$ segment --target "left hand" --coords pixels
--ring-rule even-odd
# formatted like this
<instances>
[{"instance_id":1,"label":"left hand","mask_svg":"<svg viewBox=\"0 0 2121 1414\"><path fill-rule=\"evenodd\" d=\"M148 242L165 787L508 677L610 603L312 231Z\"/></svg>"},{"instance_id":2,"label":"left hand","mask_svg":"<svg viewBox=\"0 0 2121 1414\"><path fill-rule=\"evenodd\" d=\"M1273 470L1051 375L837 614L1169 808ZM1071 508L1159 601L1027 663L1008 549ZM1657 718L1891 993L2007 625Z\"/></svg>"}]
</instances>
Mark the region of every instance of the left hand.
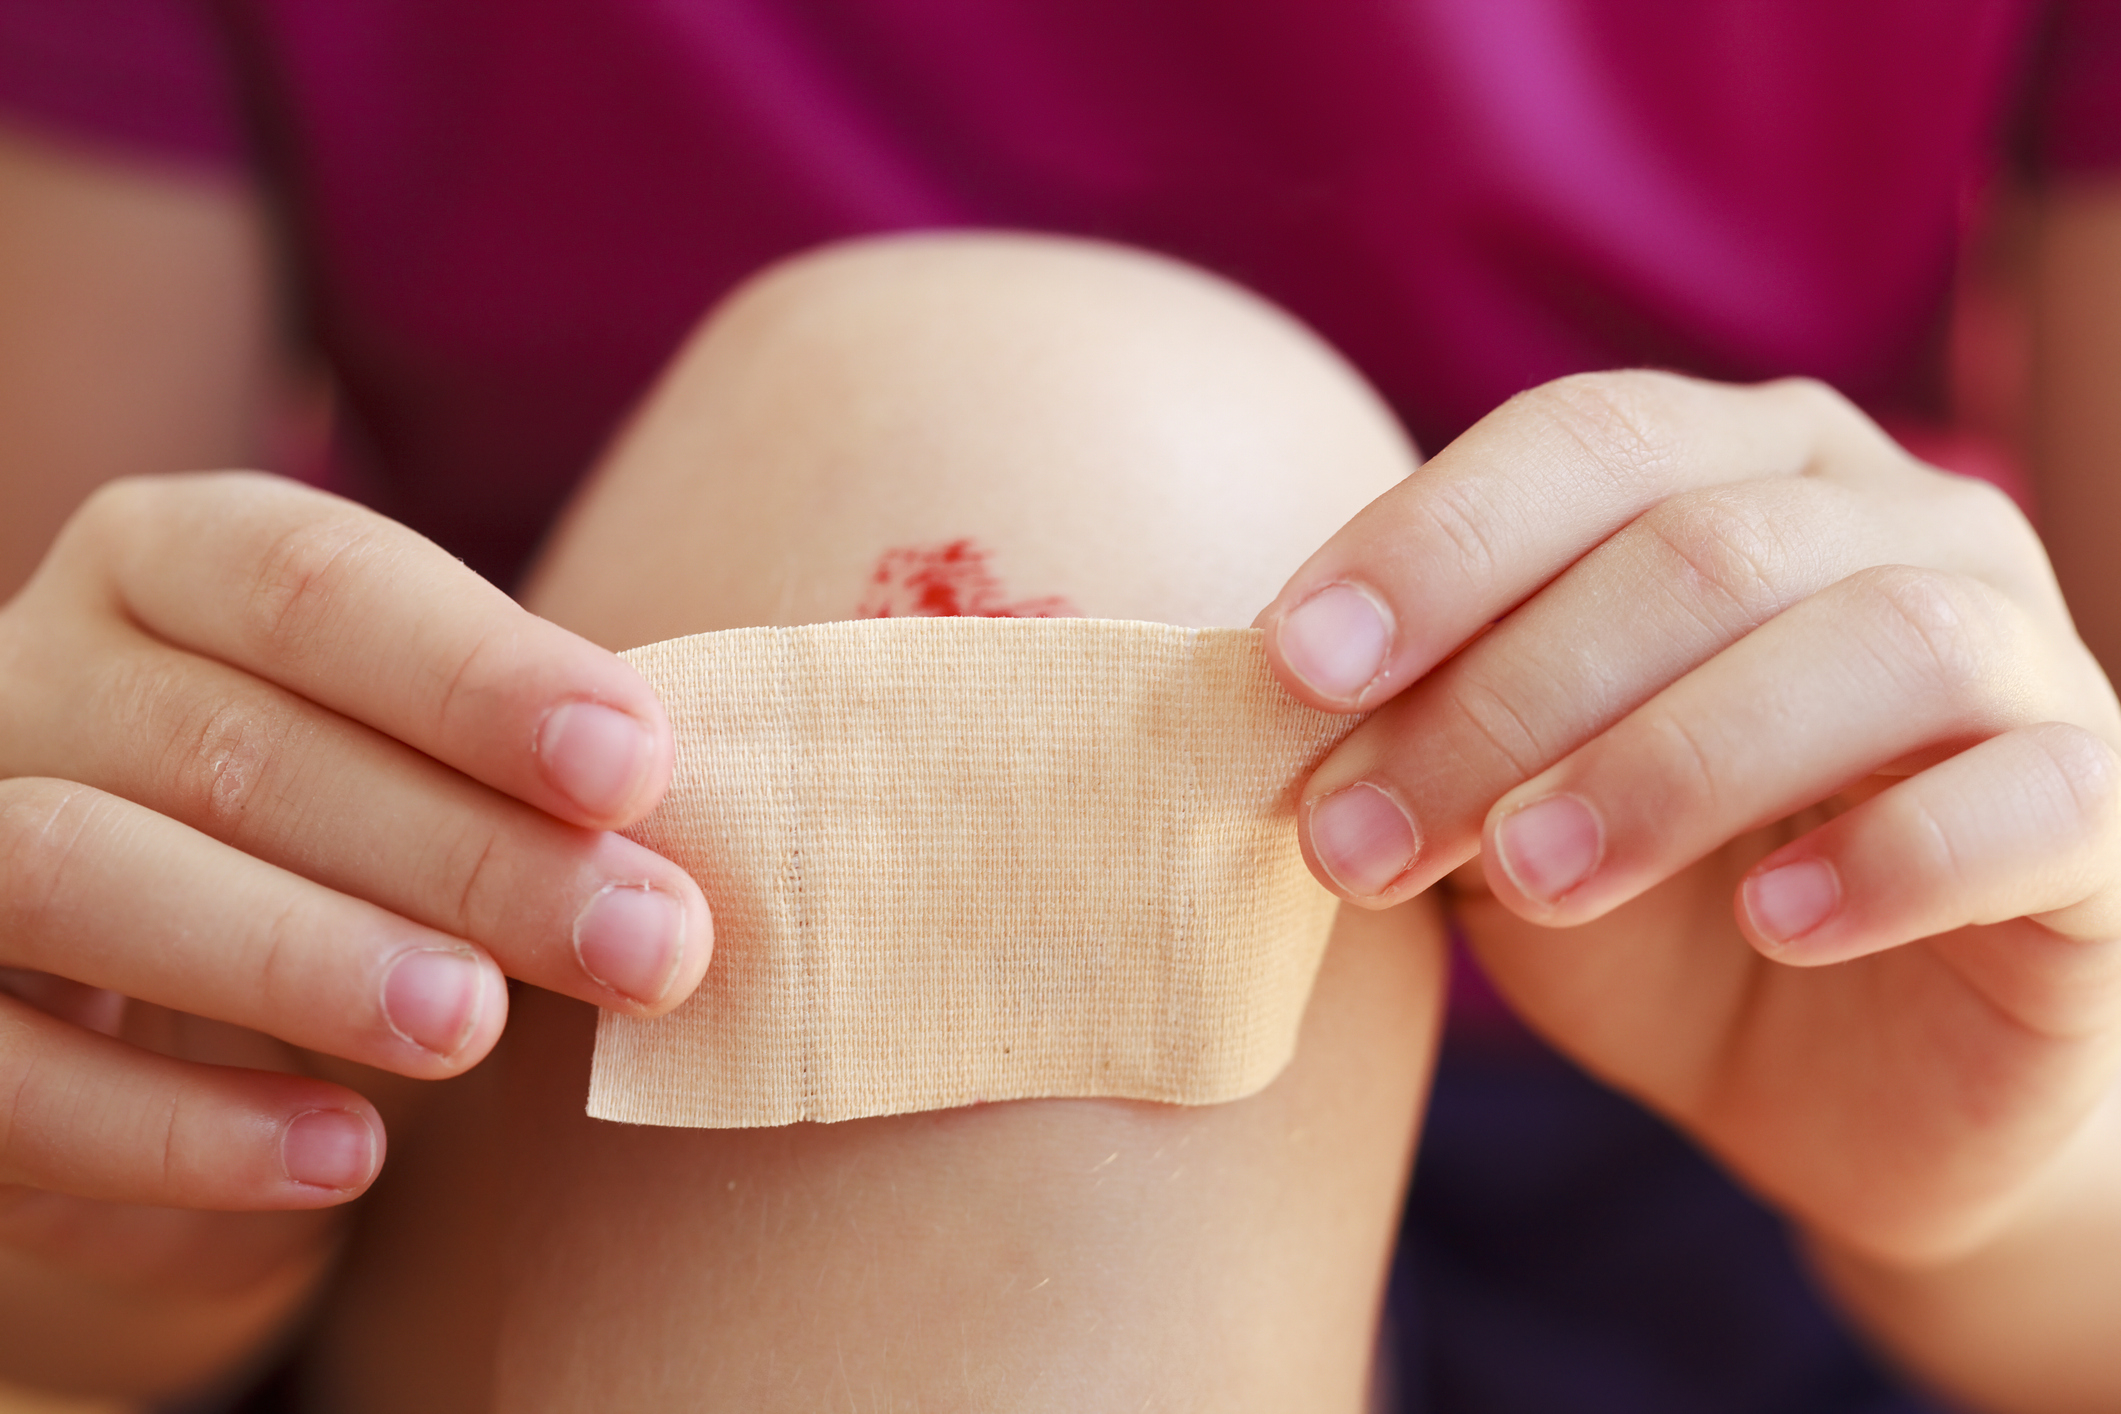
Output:
<instances>
[{"instance_id":1,"label":"left hand","mask_svg":"<svg viewBox=\"0 0 2121 1414\"><path fill-rule=\"evenodd\" d=\"M1527 1021L1582 1064L1685 1126L1750 1185L1828 1238L1889 1261L1926 1262L1969 1250L2001 1227L2114 1087L2121 1052L2121 708L2072 626L2037 537L2001 492L1921 465L1836 394L1806 381L1739 389L1646 372L1569 378L1513 399L1369 507L1311 558L1261 617L1281 679L1314 706L1375 712L1319 769L1302 797L1303 847L1322 883L1365 906L1398 903L1480 855L1486 885L1461 888L1460 915L1480 960Z\"/></svg>"}]
</instances>

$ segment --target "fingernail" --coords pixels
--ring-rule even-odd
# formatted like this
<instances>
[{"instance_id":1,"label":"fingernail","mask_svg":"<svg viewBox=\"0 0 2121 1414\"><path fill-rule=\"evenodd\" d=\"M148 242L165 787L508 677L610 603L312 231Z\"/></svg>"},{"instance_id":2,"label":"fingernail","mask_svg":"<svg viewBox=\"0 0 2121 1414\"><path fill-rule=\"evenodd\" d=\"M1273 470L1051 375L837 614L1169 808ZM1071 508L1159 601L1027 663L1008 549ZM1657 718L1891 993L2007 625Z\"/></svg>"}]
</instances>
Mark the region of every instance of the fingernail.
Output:
<instances>
[{"instance_id":1,"label":"fingernail","mask_svg":"<svg viewBox=\"0 0 2121 1414\"><path fill-rule=\"evenodd\" d=\"M282 1137L282 1164L287 1177L294 1182L330 1189L351 1190L364 1186L374 1174L376 1149L374 1134L364 1118L348 1111L322 1110L300 1114L289 1122Z\"/></svg>"},{"instance_id":2,"label":"fingernail","mask_svg":"<svg viewBox=\"0 0 2121 1414\"><path fill-rule=\"evenodd\" d=\"M1837 909L1841 898L1837 873L1829 862L1814 859L1788 863L1747 879L1741 889L1742 902L1756 931L1768 942L1788 943L1819 926Z\"/></svg>"},{"instance_id":3,"label":"fingernail","mask_svg":"<svg viewBox=\"0 0 2121 1414\"><path fill-rule=\"evenodd\" d=\"M1328 700L1354 704L1383 670L1392 639L1388 612L1370 594L1349 584L1334 584L1320 590L1284 616L1277 630L1277 642L1285 663L1298 678Z\"/></svg>"},{"instance_id":4,"label":"fingernail","mask_svg":"<svg viewBox=\"0 0 2121 1414\"><path fill-rule=\"evenodd\" d=\"M1590 876L1601 861L1603 845L1602 827L1594 812L1578 797L1558 794L1517 810L1502 819L1497 828L1497 852L1505 873L1525 895L1544 903L1553 903Z\"/></svg>"},{"instance_id":5,"label":"fingernail","mask_svg":"<svg viewBox=\"0 0 2121 1414\"><path fill-rule=\"evenodd\" d=\"M552 710L541 725L536 751L549 781L586 813L598 817L618 817L637 798L653 745L649 731L632 716L595 703L573 701Z\"/></svg>"},{"instance_id":6,"label":"fingernail","mask_svg":"<svg viewBox=\"0 0 2121 1414\"><path fill-rule=\"evenodd\" d=\"M647 885L614 884L602 888L581 911L574 926L574 947L582 969L596 982L639 1003L652 1004L664 996L684 954L686 918L682 902Z\"/></svg>"},{"instance_id":7,"label":"fingernail","mask_svg":"<svg viewBox=\"0 0 2121 1414\"><path fill-rule=\"evenodd\" d=\"M1382 894L1411 864L1418 847L1418 835L1408 815L1390 795L1373 785L1362 783L1341 790L1318 801L1309 813L1309 831L1313 852L1332 879L1352 898L1370 898Z\"/></svg>"},{"instance_id":8,"label":"fingernail","mask_svg":"<svg viewBox=\"0 0 2121 1414\"><path fill-rule=\"evenodd\" d=\"M480 1017L486 983L483 969L468 955L437 949L410 950L393 963L384 980L383 1003L386 1019L394 1031L408 1042L441 1056L452 1056L468 1041Z\"/></svg>"}]
</instances>

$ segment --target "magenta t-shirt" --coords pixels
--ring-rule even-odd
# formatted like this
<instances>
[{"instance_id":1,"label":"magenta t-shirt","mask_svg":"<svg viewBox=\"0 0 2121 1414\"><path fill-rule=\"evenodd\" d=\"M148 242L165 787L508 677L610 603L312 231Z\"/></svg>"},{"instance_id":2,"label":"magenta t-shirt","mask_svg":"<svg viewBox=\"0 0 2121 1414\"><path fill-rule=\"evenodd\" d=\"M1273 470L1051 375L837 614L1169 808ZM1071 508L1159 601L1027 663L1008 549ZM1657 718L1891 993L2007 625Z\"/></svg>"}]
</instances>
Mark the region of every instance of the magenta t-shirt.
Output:
<instances>
[{"instance_id":1,"label":"magenta t-shirt","mask_svg":"<svg viewBox=\"0 0 2121 1414\"><path fill-rule=\"evenodd\" d=\"M1741 381L1798 372L1827 379L1879 413L1937 414L1941 320L1969 204L2004 160L2060 175L2121 172L2121 0L433 0L0 0L0 111L36 126L179 162L252 169L278 204L308 326L335 365L375 502L507 584L616 423L706 307L763 263L826 240L881 231L980 224L1078 233L1153 247L1217 270L1290 308L1354 359L1431 450L1518 389L1577 370L1651 363ZM1456 1411L1756 1409L1907 1414L1923 1406L1867 1365L1813 1298L1776 1225L1665 1129L1534 1051L1447 1046L1394 1285L1399 1371L1411 1405Z\"/></svg>"},{"instance_id":2,"label":"magenta t-shirt","mask_svg":"<svg viewBox=\"0 0 2121 1414\"><path fill-rule=\"evenodd\" d=\"M1517 389L1576 370L1651 363L1731 379L1812 373L1880 411L1934 412L1938 323L1968 199L2012 141L2050 167L2121 167L2121 27L2114 0L1786 0L1747 5L1640 0L862 0L0 0L0 107L19 119L186 161L251 166L281 202L308 321L337 370L382 505L506 584L620 416L706 306L763 263L816 243L867 232L975 224L1083 233L1157 248L1213 268L1284 304L1353 358L1431 450Z\"/></svg>"}]
</instances>

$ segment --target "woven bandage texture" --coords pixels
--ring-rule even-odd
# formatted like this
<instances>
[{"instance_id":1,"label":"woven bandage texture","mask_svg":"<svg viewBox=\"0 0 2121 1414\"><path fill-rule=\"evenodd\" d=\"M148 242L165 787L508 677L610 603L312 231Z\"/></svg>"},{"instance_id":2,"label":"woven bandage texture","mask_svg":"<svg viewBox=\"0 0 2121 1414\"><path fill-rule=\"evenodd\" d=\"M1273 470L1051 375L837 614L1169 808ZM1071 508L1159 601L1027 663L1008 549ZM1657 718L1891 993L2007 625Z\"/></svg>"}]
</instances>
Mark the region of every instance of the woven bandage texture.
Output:
<instances>
[{"instance_id":1,"label":"woven bandage texture","mask_svg":"<svg viewBox=\"0 0 2121 1414\"><path fill-rule=\"evenodd\" d=\"M704 984L682 1007L656 1021L604 1014L599 1027L588 1107L594 1117L644 1124L737 1128L902 1113L1014 1098L1093 1095L1195 1104L1237 1099L1266 1085L1288 1060L1336 906L1304 869L1293 814L1300 782L1356 720L1312 711L1270 678L1259 632L1078 619L907 618L723 631L655 644L623 654L659 694L674 724L677 763L667 796L631 836L689 870L714 908L717 944Z\"/></svg>"}]
</instances>

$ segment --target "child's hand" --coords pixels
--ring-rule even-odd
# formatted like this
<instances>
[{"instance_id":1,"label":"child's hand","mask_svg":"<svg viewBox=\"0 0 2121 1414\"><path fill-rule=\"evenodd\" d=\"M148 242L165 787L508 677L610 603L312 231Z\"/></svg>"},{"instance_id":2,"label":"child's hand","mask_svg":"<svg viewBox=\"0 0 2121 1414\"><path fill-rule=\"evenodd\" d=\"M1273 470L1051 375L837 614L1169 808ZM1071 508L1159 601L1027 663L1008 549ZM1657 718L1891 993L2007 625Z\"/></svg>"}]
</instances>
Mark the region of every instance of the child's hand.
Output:
<instances>
[{"instance_id":1,"label":"child's hand","mask_svg":"<svg viewBox=\"0 0 2121 1414\"><path fill-rule=\"evenodd\" d=\"M1682 1122L1756 1187L1839 1242L1894 1260L1929 1259L1981 1241L2110 1092L2121 1052L2121 715L2105 678L2074 632L2036 537L2001 493L1917 464L1832 392L1801 382L1738 390L1648 373L1572 378L1514 399L1373 505L1315 555L1263 616L1283 680L1318 706L1375 710L1306 786L1303 841L1320 879L1365 904L1398 902L1480 854L1488 892L1469 886L1460 912L1484 965L1531 1023L1588 1066Z\"/></svg>"},{"instance_id":2,"label":"child's hand","mask_svg":"<svg viewBox=\"0 0 2121 1414\"><path fill-rule=\"evenodd\" d=\"M522 610L430 542L349 503L263 476L229 474L118 482L77 513L31 584L0 611L0 1188L1 1240L34 1242L45 1258L71 1229L43 1194L194 1209L304 1209L335 1205L367 1188L383 1158L382 1122L362 1095L309 1075L294 1046L418 1079L455 1075L481 1059L499 1036L508 1002L503 973L611 1008L657 1013L691 992L707 963L711 930L703 896L675 865L608 831L642 817L663 790L673 752L666 720L645 683L608 653ZM111 1244L82 1230L82 1251Z\"/></svg>"}]
</instances>

